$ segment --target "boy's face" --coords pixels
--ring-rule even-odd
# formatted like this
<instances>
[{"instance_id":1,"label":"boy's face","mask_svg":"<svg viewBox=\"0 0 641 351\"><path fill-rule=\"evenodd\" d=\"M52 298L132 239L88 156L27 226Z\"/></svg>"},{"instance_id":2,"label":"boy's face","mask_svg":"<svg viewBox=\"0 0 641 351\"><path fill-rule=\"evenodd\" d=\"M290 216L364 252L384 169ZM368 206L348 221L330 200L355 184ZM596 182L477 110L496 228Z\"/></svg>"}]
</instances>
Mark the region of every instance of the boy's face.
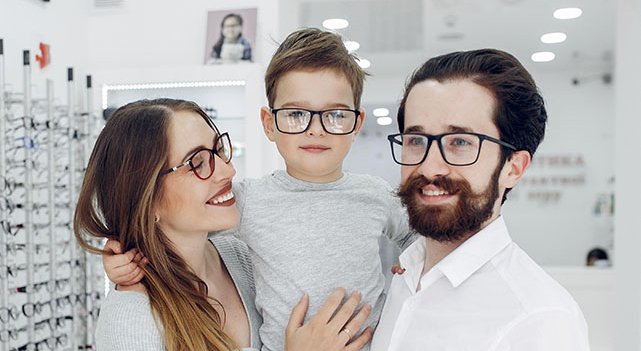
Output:
<instances>
[{"instance_id":1,"label":"boy's face","mask_svg":"<svg viewBox=\"0 0 641 351\"><path fill-rule=\"evenodd\" d=\"M363 111L357 118L355 130L351 134L343 135L336 135L328 134L323 128L318 114L312 116L309 127L305 132L298 134L286 134L277 130L274 121L274 117L268 107L262 107L261 112L261 118L265 133L269 139L275 143L286 164L288 174L298 179L316 183L327 183L339 179L342 175L342 163L362 125L365 116ZM329 69L311 71L292 71L285 74L278 80L273 108L301 108L318 111L337 108L350 109L358 109L358 106L354 106L353 91L345 76Z\"/></svg>"}]
</instances>

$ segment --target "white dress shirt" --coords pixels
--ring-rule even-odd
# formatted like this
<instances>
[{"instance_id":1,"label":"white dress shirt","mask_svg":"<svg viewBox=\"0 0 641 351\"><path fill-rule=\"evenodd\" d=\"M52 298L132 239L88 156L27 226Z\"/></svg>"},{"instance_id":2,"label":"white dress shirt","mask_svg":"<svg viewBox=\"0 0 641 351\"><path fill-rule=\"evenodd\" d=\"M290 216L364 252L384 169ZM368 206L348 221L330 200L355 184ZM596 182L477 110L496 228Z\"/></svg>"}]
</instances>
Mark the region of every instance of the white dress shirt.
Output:
<instances>
[{"instance_id":1,"label":"white dress shirt","mask_svg":"<svg viewBox=\"0 0 641 351\"><path fill-rule=\"evenodd\" d=\"M499 217L452 252L421 277L426 251L426 240L418 239L399 258L402 267L407 270L403 274L394 276L381 318L372 343L372 351L452 350L533 351L589 351L587 325L580 309L570 294L546 273L521 249L511 240L503 219Z\"/></svg>"}]
</instances>

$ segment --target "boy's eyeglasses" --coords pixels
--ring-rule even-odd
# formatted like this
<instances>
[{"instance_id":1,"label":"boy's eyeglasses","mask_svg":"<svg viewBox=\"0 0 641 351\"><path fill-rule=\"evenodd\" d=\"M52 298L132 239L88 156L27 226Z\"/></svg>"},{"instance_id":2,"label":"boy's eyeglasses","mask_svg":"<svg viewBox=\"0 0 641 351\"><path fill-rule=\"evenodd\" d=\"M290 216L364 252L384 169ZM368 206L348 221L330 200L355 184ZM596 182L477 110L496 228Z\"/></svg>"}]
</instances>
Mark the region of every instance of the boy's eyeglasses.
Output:
<instances>
[{"instance_id":1,"label":"boy's eyeglasses","mask_svg":"<svg viewBox=\"0 0 641 351\"><path fill-rule=\"evenodd\" d=\"M309 128L312 119L314 115L319 115L323 130L329 134L338 135L344 135L352 133L355 129L357 118L360 114L360 110L344 109L335 109L316 111L299 108L284 108L276 109L272 108L271 112L274 117L277 130L286 134L297 134L304 133Z\"/></svg>"},{"instance_id":2,"label":"boy's eyeglasses","mask_svg":"<svg viewBox=\"0 0 641 351\"><path fill-rule=\"evenodd\" d=\"M202 180L205 180L211 177L215 169L215 156L217 156L223 161L228 164L231 160L232 156L232 146L228 133L223 133L216 138L213 149L208 149L204 148L197 151L185 162L175 167L169 169L161 173L164 175L176 171L184 166L188 165L197 177Z\"/></svg>"},{"instance_id":3,"label":"boy's eyeglasses","mask_svg":"<svg viewBox=\"0 0 641 351\"><path fill-rule=\"evenodd\" d=\"M483 134L473 133L448 133L437 135L431 135L420 133L401 133L397 134L388 135L393 157L395 162L401 165L410 166L421 164L426 158L433 140L436 141L444 161L450 165L455 166L466 166L474 164L478 159L483 141L486 140L515 151L518 150L513 145L492 137Z\"/></svg>"}]
</instances>

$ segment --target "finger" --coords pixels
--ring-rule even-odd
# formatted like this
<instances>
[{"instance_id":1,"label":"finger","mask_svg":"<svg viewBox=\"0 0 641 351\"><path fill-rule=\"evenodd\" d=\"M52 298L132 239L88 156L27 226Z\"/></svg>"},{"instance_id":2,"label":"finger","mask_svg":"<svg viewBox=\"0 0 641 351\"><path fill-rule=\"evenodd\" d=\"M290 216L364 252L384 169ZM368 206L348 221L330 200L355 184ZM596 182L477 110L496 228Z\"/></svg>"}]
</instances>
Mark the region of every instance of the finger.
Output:
<instances>
[{"instance_id":1,"label":"finger","mask_svg":"<svg viewBox=\"0 0 641 351\"><path fill-rule=\"evenodd\" d=\"M133 285L138 283L141 281L145 274L143 270L141 268L139 272L134 278L133 278L126 282L119 284L125 286L129 285Z\"/></svg>"},{"instance_id":2,"label":"finger","mask_svg":"<svg viewBox=\"0 0 641 351\"><path fill-rule=\"evenodd\" d=\"M373 329L369 326L361 335L350 343L345 347L345 351L354 351L361 350L371 339L373 335Z\"/></svg>"},{"instance_id":3,"label":"finger","mask_svg":"<svg viewBox=\"0 0 641 351\"><path fill-rule=\"evenodd\" d=\"M356 335L371 313L372 309L371 305L367 304L362 307L354 317L347 323L345 325L343 329L347 329L350 333L350 337L354 337Z\"/></svg>"},{"instance_id":4,"label":"finger","mask_svg":"<svg viewBox=\"0 0 641 351\"><path fill-rule=\"evenodd\" d=\"M309 303L309 297L306 292L298 303L292 310L286 329L286 335L290 335L303 325L305 315L306 315Z\"/></svg>"},{"instance_id":5,"label":"finger","mask_svg":"<svg viewBox=\"0 0 641 351\"><path fill-rule=\"evenodd\" d=\"M132 260L134 262L139 264L142 259L144 258L143 254L139 251L138 251Z\"/></svg>"},{"instance_id":6,"label":"finger","mask_svg":"<svg viewBox=\"0 0 641 351\"><path fill-rule=\"evenodd\" d=\"M148 258L144 257L140 263L139 261L139 266L143 267L144 268L149 262Z\"/></svg>"},{"instance_id":7,"label":"finger","mask_svg":"<svg viewBox=\"0 0 641 351\"><path fill-rule=\"evenodd\" d=\"M329 324L332 325L335 331L338 332L342 329L353 314L361 300L361 293L355 290L340 308L333 318ZM349 331L352 337L355 331L359 329L353 329Z\"/></svg>"},{"instance_id":8,"label":"finger","mask_svg":"<svg viewBox=\"0 0 641 351\"><path fill-rule=\"evenodd\" d=\"M113 269L108 272L108 276L114 283L121 284L126 284L141 271L141 268L135 263L132 262L127 265L123 266Z\"/></svg>"},{"instance_id":9,"label":"finger","mask_svg":"<svg viewBox=\"0 0 641 351\"><path fill-rule=\"evenodd\" d=\"M108 239L103 249L105 251L115 254L121 254L123 250L121 245L119 241Z\"/></svg>"},{"instance_id":10,"label":"finger","mask_svg":"<svg viewBox=\"0 0 641 351\"><path fill-rule=\"evenodd\" d=\"M325 324L331 319L334 314L336 310L340 305L346 293L345 289L341 288L337 288L329 295L314 317L312 318L312 322L315 322Z\"/></svg>"},{"instance_id":11,"label":"finger","mask_svg":"<svg viewBox=\"0 0 641 351\"><path fill-rule=\"evenodd\" d=\"M106 268L116 269L117 268L128 265L136 262L132 262L138 251L137 249L133 248L123 254L109 255L103 255L103 262Z\"/></svg>"}]
</instances>

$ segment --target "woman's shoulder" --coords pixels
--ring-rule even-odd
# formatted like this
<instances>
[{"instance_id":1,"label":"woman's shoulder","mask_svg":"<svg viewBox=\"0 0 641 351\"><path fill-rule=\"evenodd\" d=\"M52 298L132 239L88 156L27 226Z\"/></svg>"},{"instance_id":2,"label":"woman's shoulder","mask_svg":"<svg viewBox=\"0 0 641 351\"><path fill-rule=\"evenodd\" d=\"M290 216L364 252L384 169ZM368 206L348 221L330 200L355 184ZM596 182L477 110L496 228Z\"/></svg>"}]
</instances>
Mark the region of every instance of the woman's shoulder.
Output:
<instances>
[{"instance_id":1,"label":"woman's shoulder","mask_svg":"<svg viewBox=\"0 0 641 351\"><path fill-rule=\"evenodd\" d=\"M102 303L96 328L96 340L99 350L162 350L163 346L161 337L150 307L149 300L146 294L136 291L122 291L112 290Z\"/></svg>"}]
</instances>

